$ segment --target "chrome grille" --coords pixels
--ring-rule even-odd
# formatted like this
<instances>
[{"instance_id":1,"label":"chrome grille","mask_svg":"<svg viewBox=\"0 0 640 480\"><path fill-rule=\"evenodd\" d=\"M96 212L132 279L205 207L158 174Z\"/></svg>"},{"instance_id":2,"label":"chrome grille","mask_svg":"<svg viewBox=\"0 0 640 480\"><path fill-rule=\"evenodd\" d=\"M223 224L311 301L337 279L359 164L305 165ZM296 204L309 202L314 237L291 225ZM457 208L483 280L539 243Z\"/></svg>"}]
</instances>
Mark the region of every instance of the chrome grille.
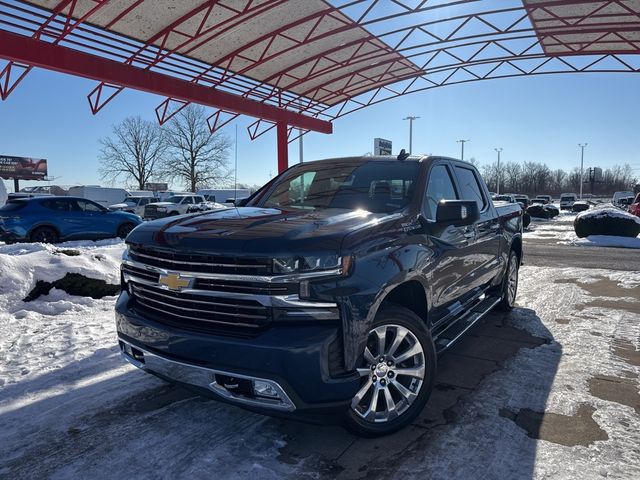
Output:
<instances>
[{"instance_id":1,"label":"chrome grille","mask_svg":"<svg viewBox=\"0 0 640 480\"><path fill-rule=\"evenodd\" d=\"M135 282L131 282L136 309L149 314L157 321L180 327L209 331L226 326L257 329L266 326L271 320L271 310L256 301L231 298L213 297L188 293L176 292L150 286Z\"/></svg>"},{"instance_id":2,"label":"chrome grille","mask_svg":"<svg viewBox=\"0 0 640 480\"><path fill-rule=\"evenodd\" d=\"M272 262L271 258L221 257L204 254L182 253L152 249L136 246L131 246L129 252L130 258L135 261L163 269L202 273L223 274L266 275L273 273Z\"/></svg>"}]
</instances>

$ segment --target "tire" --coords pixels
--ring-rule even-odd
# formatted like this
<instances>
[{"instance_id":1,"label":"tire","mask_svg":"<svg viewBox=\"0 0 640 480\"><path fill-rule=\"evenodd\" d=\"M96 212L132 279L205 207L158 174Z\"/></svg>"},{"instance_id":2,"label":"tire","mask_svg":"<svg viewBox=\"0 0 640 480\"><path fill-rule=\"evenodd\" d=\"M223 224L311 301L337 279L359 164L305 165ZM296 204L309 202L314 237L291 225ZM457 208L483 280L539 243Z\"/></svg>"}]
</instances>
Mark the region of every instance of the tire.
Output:
<instances>
[{"instance_id":1,"label":"tire","mask_svg":"<svg viewBox=\"0 0 640 480\"><path fill-rule=\"evenodd\" d=\"M131 231L136 226L132 223L128 222L121 225L120 225L117 231L117 236L120 238L125 239Z\"/></svg>"},{"instance_id":2,"label":"tire","mask_svg":"<svg viewBox=\"0 0 640 480\"><path fill-rule=\"evenodd\" d=\"M358 364L358 371L362 377L360 390L354 397L346 415L345 426L351 432L363 437L374 437L390 434L410 424L421 413L431 394L434 384L436 369L436 354L432 338L422 319L408 309L394 306L385 308L378 313L369 333L366 349ZM379 334L383 335L383 356L379 351ZM400 370L413 370L410 374L400 373ZM396 339L402 334L402 340L396 346ZM374 395L378 400L373 407ZM390 409L389 397L393 405ZM406 356L414 351L413 355Z\"/></svg>"},{"instance_id":3,"label":"tire","mask_svg":"<svg viewBox=\"0 0 640 480\"><path fill-rule=\"evenodd\" d=\"M515 300L517 293L519 266L519 259L515 250L510 250L509 258L502 285L501 294L501 300L497 307L499 310L506 311L511 311L515 304Z\"/></svg>"},{"instance_id":4,"label":"tire","mask_svg":"<svg viewBox=\"0 0 640 480\"><path fill-rule=\"evenodd\" d=\"M30 233L29 238L31 242L46 243L58 243L59 239L58 232L54 228L50 227L43 226L35 229Z\"/></svg>"}]
</instances>

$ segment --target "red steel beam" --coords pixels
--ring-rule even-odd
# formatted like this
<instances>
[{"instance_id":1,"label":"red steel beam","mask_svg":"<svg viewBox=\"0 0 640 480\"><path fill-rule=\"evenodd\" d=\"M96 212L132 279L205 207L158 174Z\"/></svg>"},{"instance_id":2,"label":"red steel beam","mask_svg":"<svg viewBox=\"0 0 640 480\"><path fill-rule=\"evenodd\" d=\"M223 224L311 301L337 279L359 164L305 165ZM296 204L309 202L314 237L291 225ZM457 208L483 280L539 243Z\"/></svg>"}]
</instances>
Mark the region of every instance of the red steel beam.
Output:
<instances>
[{"instance_id":1,"label":"red steel beam","mask_svg":"<svg viewBox=\"0 0 640 480\"><path fill-rule=\"evenodd\" d=\"M122 86L186 101L223 109L296 127L324 133L332 133L332 123L259 102L152 71L142 69L104 58L0 30L0 57L29 65Z\"/></svg>"}]
</instances>

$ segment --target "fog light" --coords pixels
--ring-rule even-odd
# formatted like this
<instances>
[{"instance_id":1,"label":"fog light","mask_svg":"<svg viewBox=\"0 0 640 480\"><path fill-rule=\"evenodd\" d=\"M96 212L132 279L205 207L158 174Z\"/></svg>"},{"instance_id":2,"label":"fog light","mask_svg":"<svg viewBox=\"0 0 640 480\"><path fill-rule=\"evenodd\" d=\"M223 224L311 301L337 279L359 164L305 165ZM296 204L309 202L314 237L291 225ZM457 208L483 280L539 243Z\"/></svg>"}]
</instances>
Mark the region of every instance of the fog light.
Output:
<instances>
[{"instance_id":1,"label":"fog light","mask_svg":"<svg viewBox=\"0 0 640 480\"><path fill-rule=\"evenodd\" d=\"M277 391L270 383L258 380L254 380L254 392L256 396L268 397L275 398L279 398L279 395Z\"/></svg>"}]
</instances>

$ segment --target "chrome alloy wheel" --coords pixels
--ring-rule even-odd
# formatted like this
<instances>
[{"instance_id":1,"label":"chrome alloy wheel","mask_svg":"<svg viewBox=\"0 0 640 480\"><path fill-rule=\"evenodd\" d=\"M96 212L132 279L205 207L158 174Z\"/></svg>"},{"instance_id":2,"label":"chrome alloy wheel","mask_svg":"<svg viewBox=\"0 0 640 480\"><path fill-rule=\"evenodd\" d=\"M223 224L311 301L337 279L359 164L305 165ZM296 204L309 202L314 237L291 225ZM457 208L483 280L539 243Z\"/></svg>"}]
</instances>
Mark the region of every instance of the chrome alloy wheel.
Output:
<instances>
[{"instance_id":1,"label":"chrome alloy wheel","mask_svg":"<svg viewBox=\"0 0 640 480\"><path fill-rule=\"evenodd\" d=\"M381 423L395 419L404 413L416 399L424 381L425 373L425 357L423 348L415 335L407 328L399 325L387 324L375 328L369 334L362 367L357 369L363 380L363 384L352 400L351 407L356 414L368 422Z\"/></svg>"},{"instance_id":2,"label":"chrome alloy wheel","mask_svg":"<svg viewBox=\"0 0 640 480\"><path fill-rule=\"evenodd\" d=\"M517 291L518 281L518 258L514 255L509 263L509 268L507 280L507 301L509 305L514 305Z\"/></svg>"}]
</instances>

